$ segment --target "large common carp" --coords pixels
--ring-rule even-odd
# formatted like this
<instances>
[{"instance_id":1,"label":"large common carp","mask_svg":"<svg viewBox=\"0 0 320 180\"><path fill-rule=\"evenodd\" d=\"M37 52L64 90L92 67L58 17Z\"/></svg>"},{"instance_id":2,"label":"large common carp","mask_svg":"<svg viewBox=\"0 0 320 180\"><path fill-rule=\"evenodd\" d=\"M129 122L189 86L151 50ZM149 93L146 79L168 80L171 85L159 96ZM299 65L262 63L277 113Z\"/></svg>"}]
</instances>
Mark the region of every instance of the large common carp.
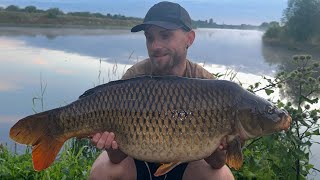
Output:
<instances>
[{"instance_id":1,"label":"large common carp","mask_svg":"<svg viewBox=\"0 0 320 180\"><path fill-rule=\"evenodd\" d=\"M39 171L48 167L54 160L65 141L73 137L82 137L91 135L98 132L109 131L115 133L116 141L123 152L134 158L151 162L168 163L161 166L156 173L157 177L169 171L179 163L197 160L207 157L217 149L224 137L229 144L227 151L227 163L238 169L242 163L241 149L237 139L244 140L288 129L291 122L291 118L286 111L279 109L269 102L247 91L237 84L229 81L221 80L207 80L193 79L171 76L155 77L143 76L137 78L115 81L89 89L74 102L66 106L29 116L18 121L10 130L10 137L18 143L32 145L32 157L35 170Z\"/></svg>"}]
</instances>

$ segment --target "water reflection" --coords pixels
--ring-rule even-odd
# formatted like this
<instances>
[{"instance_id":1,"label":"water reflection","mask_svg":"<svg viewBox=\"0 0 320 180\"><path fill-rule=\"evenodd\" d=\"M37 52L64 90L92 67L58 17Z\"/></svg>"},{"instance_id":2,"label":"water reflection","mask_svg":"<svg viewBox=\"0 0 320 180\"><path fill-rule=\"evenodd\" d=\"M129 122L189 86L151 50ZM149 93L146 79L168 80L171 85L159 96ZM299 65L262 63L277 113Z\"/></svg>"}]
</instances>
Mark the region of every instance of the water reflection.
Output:
<instances>
[{"instance_id":1,"label":"water reflection","mask_svg":"<svg viewBox=\"0 0 320 180\"><path fill-rule=\"evenodd\" d=\"M128 66L120 64L115 65L107 62L101 62L95 58L87 56L81 56L77 54L43 48L30 47L23 41L0 37L0 78L0 124L1 128L0 133L0 142L8 142L8 137L9 129L18 119L34 113L33 108L40 112L41 108L40 102L36 101L33 105L32 98L41 96L40 85L47 86L44 96L44 109L49 109L65 105L75 100L86 90L93 87L98 84L104 83L113 80L119 79ZM39 81L41 76L42 82Z\"/></svg>"},{"instance_id":2,"label":"water reflection","mask_svg":"<svg viewBox=\"0 0 320 180\"><path fill-rule=\"evenodd\" d=\"M0 36L7 37L25 42L27 46L50 49L87 56L95 57L98 59L102 59L107 62L112 63L116 62L120 64L132 64L138 59L143 59L146 57L146 53L143 34L140 33L136 34L129 33L129 30L81 29L40 28L0 28ZM142 57L137 56L136 54L142 55ZM136 43L141 42L143 43Z\"/></svg>"},{"instance_id":3,"label":"water reflection","mask_svg":"<svg viewBox=\"0 0 320 180\"><path fill-rule=\"evenodd\" d=\"M320 57L320 50L314 47L307 46L303 47L289 47L286 45L277 43L269 42L262 42L262 54L266 62L271 65L279 65L288 66L293 65L291 61L293 56L299 54L307 54L312 55L314 59L319 59Z\"/></svg>"},{"instance_id":4,"label":"water reflection","mask_svg":"<svg viewBox=\"0 0 320 180\"><path fill-rule=\"evenodd\" d=\"M138 60L142 60L148 56L145 45L145 38L142 32L136 33L130 33L129 30L112 30L68 29L15 28L0 28L0 35L25 42L27 46L50 49L94 57L110 63L116 62L120 64L132 64ZM236 67L242 71L257 74L267 74L272 75L276 66L271 66L265 63L261 50L262 43L261 40L262 32L258 31L211 29L197 29L195 43L191 46L188 57L195 62L209 64L215 64L226 65L232 67Z\"/></svg>"},{"instance_id":5,"label":"water reflection","mask_svg":"<svg viewBox=\"0 0 320 180\"><path fill-rule=\"evenodd\" d=\"M261 39L263 32L258 31L242 30L208 29L198 29L196 32L196 38L190 52L190 58L200 63L224 65L238 69L243 72L246 72L256 74L265 74L272 75L274 72L275 66L270 66L265 63L261 51L261 47L262 43Z\"/></svg>"}]
</instances>

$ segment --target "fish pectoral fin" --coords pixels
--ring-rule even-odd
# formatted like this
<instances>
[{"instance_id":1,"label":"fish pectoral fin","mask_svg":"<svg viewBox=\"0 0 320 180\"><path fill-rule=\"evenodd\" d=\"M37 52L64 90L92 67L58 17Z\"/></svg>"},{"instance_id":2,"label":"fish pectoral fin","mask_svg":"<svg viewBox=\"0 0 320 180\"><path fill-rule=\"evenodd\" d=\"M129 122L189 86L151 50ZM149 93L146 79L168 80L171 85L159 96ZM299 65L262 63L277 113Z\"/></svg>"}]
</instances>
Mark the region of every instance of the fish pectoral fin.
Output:
<instances>
[{"instance_id":1,"label":"fish pectoral fin","mask_svg":"<svg viewBox=\"0 0 320 180\"><path fill-rule=\"evenodd\" d=\"M63 140L59 140L49 136L42 136L40 139L39 143L33 146L32 151L32 157L34 168L36 171L40 171L50 166L59 152L65 141Z\"/></svg>"},{"instance_id":2,"label":"fish pectoral fin","mask_svg":"<svg viewBox=\"0 0 320 180\"><path fill-rule=\"evenodd\" d=\"M232 168L236 169L236 170L240 169L243 163L243 156L241 150L241 142L239 137L237 138L228 143L227 154L226 161L228 165Z\"/></svg>"},{"instance_id":3,"label":"fish pectoral fin","mask_svg":"<svg viewBox=\"0 0 320 180\"><path fill-rule=\"evenodd\" d=\"M180 162L173 162L169 163L166 163L161 165L154 174L154 176L159 177L157 176L161 176L167 173L172 170L172 169L182 163Z\"/></svg>"}]
</instances>

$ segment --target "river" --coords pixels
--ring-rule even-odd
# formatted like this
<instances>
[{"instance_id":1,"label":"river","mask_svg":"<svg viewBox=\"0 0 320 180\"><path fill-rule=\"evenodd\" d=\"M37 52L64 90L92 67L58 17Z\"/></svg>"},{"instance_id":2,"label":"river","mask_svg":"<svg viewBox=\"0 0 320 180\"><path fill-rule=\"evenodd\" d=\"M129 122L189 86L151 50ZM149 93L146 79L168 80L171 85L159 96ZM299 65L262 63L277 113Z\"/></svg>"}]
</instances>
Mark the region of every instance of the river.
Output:
<instances>
[{"instance_id":1,"label":"river","mask_svg":"<svg viewBox=\"0 0 320 180\"><path fill-rule=\"evenodd\" d=\"M19 119L33 113L65 105L75 100L86 90L102 83L119 79L124 72L133 64L146 58L147 54L145 46L145 39L143 33L131 33L127 30L85 29L25 28L0 27L0 143L7 143L9 148L13 148L13 144L8 137L9 128ZM272 77L276 72L279 66L297 52L282 48L281 53L263 44L261 38L264 32L252 30L204 29L196 29L196 39L189 51L188 58L197 63L203 64L205 68L214 73L237 72L236 80L248 85L262 80L262 76ZM320 146L312 146L312 153L311 162L315 164L318 169L320 168L319 158Z\"/></svg>"}]
</instances>

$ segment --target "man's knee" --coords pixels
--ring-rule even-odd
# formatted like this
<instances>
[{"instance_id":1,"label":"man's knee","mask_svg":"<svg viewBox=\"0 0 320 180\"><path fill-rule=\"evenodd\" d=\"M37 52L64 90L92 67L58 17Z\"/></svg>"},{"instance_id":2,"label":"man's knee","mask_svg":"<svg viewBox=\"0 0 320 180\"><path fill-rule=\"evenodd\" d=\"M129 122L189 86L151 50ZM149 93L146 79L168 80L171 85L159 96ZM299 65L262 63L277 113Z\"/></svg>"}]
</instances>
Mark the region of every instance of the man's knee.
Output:
<instances>
[{"instance_id":1,"label":"man's knee","mask_svg":"<svg viewBox=\"0 0 320 180\"><path fill-rule=\"evenodd\" d=\"M99 180L120 179L135 179L136 177L136 171L134 162L132 158L128 157L118 164L114 164L110 161L108 156L106 152L102 152L96 160L92 166L89 177L90 180Z\"/></svg>"},{"instance_id":2,"label":"man's knee","mask_svg":"<svg viewBox=\"0 0 320 180\"><path fill-rule=\"evenodd\" d=\"M187 167L184 173L183 178L184 180L195 179L201 179L208 180L212 179L221 180L234 180L234 177L229 168L225 165L221 168L219 169L215 169L213 168L207 163L203 160L199 160L199 161L190 162Z\"/></svg>"},{"instance_id":3,"label":"man's knee","mask_svg":"<svg viewBox=\"0 0 320 180\"><path fill-rule=\"evenodd\" d=\"M214 174L218 177L222 177L220 179L230 180L234 180L234 177L231 171L228 167L229 166L224 165L222 168L218 169L215 170L215 173L212 174Z\"/></svg>"}]
</instances>

